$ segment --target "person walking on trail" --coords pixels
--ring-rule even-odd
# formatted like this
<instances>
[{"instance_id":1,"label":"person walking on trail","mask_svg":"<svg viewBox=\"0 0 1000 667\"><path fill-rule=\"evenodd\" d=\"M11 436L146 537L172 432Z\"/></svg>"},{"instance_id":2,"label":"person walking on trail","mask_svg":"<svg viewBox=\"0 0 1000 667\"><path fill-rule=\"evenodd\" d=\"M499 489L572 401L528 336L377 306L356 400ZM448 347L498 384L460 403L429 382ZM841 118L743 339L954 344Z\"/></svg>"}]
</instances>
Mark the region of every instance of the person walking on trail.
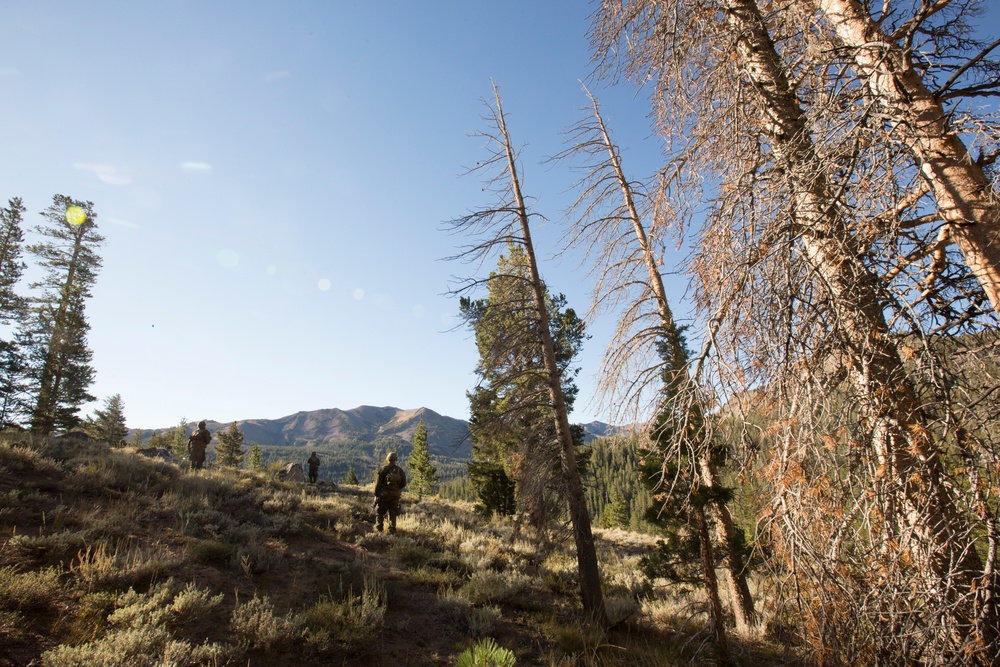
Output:
<instances>
[{"instance_id":1,"label":"person walking on trail","mask_svg":"<svg viewBox=\"0 0 1000 667\"><path fill-rule=\"evenodd\" d=\"M316 484L318 477L318 470L320 466L320 460L315 451L313 451L307 461L308 467L308 478L310 484Z\"/></svg>"},{"instance_id":2,"label":"person walking on trail","mask_svg":"<svg viewBox=\"0 0 1000 667\"><path fill-rule=\"evenodd\" d=\"M199 470L203 468L207 448L212 438L207 428L205 421L200 421L196 430L189 436L188 449L190 460L190 465L192 470Z\"/></svg>"},{"instance_id":3,"label":"person walking on trail","mask_svg":"<svg viewBox=\"0 0 1000 667\"><path fill-rule=\"evenodd\" d=\"M396 452L391 452L387 455L386 463L378 472L375 490L376 520L376 530L382 532L386 513L389 518L389 534L396 534L396 521L400 511L400 500L402 492L407 483L405 471L397 463L398 458Z\"/></svg>"}]
</instances>

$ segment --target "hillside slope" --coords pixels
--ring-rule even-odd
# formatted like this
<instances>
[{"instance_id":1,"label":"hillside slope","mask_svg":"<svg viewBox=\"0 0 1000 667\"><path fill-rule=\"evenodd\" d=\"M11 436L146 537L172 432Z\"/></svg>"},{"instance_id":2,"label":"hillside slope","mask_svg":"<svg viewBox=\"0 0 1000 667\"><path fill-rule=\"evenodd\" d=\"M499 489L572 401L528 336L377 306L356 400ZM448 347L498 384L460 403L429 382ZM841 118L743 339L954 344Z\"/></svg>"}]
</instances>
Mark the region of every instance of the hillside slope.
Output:
<instances>
[{"instance_id":1,"label":"hillside slope","mask_svg":"<svg viewBox=\"0 0 1000 667\"><path fill-rule=\"evenodd\" d=\"M373 532L370 513L371 487L337 487L279 481L269 474L227 469L188 472L176 465L82 441L31 441L25 434L0 438L0 667L39 665L47 667L152 667L161 665L278 667L327 664L415 666L449 666L478 639L488 637L515 655L518 665L676 665L708 662L713 658L701 620L699 598L645 579L637 565L651 538L620 532L595 531L605 577L605 594L617 628L603 633L581 623L575 562L568 534L556 532L541 540L510 521L485 521L464 505L406 495L397 536ZM778 660L757 640L737 643L733 665L789 664L786 656Z\"/></svg>"}]
</instances>

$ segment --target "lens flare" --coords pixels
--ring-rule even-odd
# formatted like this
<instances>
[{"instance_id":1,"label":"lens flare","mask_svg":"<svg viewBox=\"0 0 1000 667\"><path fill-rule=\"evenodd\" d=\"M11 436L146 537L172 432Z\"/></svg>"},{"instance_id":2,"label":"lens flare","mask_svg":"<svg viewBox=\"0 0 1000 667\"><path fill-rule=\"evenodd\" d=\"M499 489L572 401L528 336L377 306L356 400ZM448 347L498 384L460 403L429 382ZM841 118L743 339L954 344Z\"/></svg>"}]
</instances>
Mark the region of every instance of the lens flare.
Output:
<instances>
[{"instance_id":1,"label":"lens flare","mask_svg":"<svg viewBox=\"0 0 1000 667\"><path fill-rule=\"evenodd\" d=\"M65 218L68 223L72 225L78 226L82 224L86 221L87 215L83 208L75 205L67 207L65 214Z\"/></svg>"}]
</instances>

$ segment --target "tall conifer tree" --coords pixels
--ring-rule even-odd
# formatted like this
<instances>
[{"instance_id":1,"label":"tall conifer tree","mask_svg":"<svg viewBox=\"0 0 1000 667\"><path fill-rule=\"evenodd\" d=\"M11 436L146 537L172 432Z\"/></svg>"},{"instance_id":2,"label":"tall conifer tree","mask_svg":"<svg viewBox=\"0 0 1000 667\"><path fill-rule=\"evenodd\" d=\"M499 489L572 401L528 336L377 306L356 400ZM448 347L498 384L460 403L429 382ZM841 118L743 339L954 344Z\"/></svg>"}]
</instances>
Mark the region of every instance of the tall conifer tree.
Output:
<instances>
[{"instance_id":1,"label":"tall conifer tree","mask_svg":"<svg viewBox=\"0 0 1000 667\"><path fill-rule=\"evenodd\" d=\"M560 456L553 420L530 286L527 259L521 246L509 244L507 254L501 255L487 285L488 297L479 300L461 299L461 314L475 334L481 360L476 370L482 381L469 395L474 460L469 463L470 479L477 492L482 511L487 514L511 514L518 508L527 513L535 524L541 526L563 510ZM578 391L572 362L585 339L584 326L561 294L554 297L546 291L545 300L567 409L571 409ZM582 443L582 434L574 430L574 445L578 449Z\"/></svg>"},{"instance_id":2,"label":"tall conifer tree","mask_svg":"<svg viewBox=\"0 0 1000 667\"><path fill-rule=\"evenodd\" d=\"M564 358L550 324L554 316L549 307L549 296L539 271L531 231L531 213L521 186L517 153L512 144L498 90L494 84L494 104L488 104L490 129L481 134L486 138L489 157L475 168L486 176L486 184L494 199L491 204L452 221L452 229L474 235L478 239L461 254L467 259L483 261L505 243L514 244L523 251L527 273L525 283L530 289L530 299L520 307L534 313L531 319L532 331L538 345L522 349L537 353L542 365L539 370L544 381L539 388L544 390L535 399L547 405L547 412L551 418L553 437L548 444L558 448L562 478L562 485L573 531L577 554L578 573L583 610L589 620L603 626L607 624L597 553L577 459L577 439L568 419L569 407L565 390L566 376L572 357ZM505 363L498 355L505 352L501 345L490 354L488 362ZM517 347L506 347L506 351L517 352Z\"/></svg>"},{"instance_id":3,"label":"tall conifer tree","mask_svg":"<svg viewBox=\"0 0 1000 667\"><path fill-rule=\"evenodd\" d=\"M96 373L91 365L92 354L87 341L88 324L85 314L85 301L89 296L103 262L97 251L105 239L97 232L92 202L78 201L64 195L55 195L52 204L41 214L46 221L33 229L43 240L26 248L46 271L45 276L30 286L41 293L31 298L29 315L21 332L21 339L26 351L27 372L33 400L30 415L31 428L34 432L46 435L57 429L69 429L80 423L78 414L81 404L95 399L87 392Z\"/></svg>"},{"instance_id":4,"label":"tall conifer tree","mask_svg":"<svg viewBox=\"0 0 1000 667\"><path fill-rule=\"evenodd\" d=\"M220 466L237 468L241 466L244 458L243 444L244 440L244 433L234 422L225 430L218 433L218 443L215 450L216 454L216 461Z\"/></svg>"},{"instance_id":5,"label":"tall conifer tree","mask_svg":"<svg viewBox=\"0 0 1000 667\"><path fill-rule=\"evenodd\" d=\"M412 477L409 490L418 494L418 499L422 499L423 495L431 495L435 492L438 479L436 467L431 464L429 456L426 425L421 418L416 428L413 438L413 448L408 460L408 464Z\"/></svg>"},{"instance_id":6,"label":"tall conifer tree","mask_svg":"<svg viewBox=\"0 0 1000 667\"><path fill-rule=\"evenodd\" d=\"M0 208L0 325L8 326L22 323L25 314L26 299L15 291L25 267L22 256L23 231L21 225L25 209L20 198L11 198L6 208ZM16 341L4 339L0 341L0 428L5 428L17 422L24 412L26 403L25 366L22 352Z\"/></svg>"},{"instance_id":7,"label":"tall conifer tree","mask_svg":"<svg viewBox=\"0 0 1000 667\"><path fill-rule=\"evenodd\" d=\"M186 417L182 417L177 426L167 433L164 434L165 438L169 444L170 449L178 460L183 461L187 460L189 456L188 447L188 441L187 422Z\"/></svg>"},{"instance_id":8,"label":"tall conifer tree","mask_svg":"<svg viewBox=\"0 0 1000 667\"><path fill-rule=\"evenodd\" d=\"M123 402L120 394L115 394L105 400L104 408L95 410L94 418L88 420L89 430L95 440L107 443L115 447L123 446L128 433L124 412Z\"/></svg>"},{"instance_id":9,"label":"tall conifer tree","mask_svg":"<svg viewBox=\"0 0 1000 667\"><path fill-rule=\"evenodd\" d=\"M251 446L249 454L248 463L249 468L253 470L260 470L263 466L263 455L259 443L254 442Z\"/></svg>"}]
</instances>

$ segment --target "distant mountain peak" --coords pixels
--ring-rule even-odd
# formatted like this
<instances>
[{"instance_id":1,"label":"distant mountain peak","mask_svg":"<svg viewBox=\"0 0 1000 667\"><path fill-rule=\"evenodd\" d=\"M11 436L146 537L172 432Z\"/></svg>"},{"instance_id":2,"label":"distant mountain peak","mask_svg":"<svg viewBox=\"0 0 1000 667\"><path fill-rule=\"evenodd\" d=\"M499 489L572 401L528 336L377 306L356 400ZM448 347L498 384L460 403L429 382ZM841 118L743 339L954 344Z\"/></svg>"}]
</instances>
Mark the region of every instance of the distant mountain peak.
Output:
<instances>
[{"instance_id":1,"label":"distant mountain peak","mask_svg":"<svg viewBox=\"0 0 1000 667\"><path fill-rule=\"evenodd\" d=\"M404 448L412 443L413 434L418 423L423 420L426 426L430 453L451 458L471 458L471 442L467 421L442 415L426 407L402 409L391 406L361 405L351 409L325 408L309 411L301 411L276 419L247 419L235 421L237 427L243 430L245 442L256 442L262 445L299 447L328 446L346 443L385 441L390 445ZM593 422L584 425L589 439L606 435L611 431L606 423ZM232 423L206 420L209 430L213 433L226 428ZM159 429L140 429L144 438L171 428ZM197 422L192 422L187 425L189 431L193 430Z\"/></svg>"}]
</instances>

